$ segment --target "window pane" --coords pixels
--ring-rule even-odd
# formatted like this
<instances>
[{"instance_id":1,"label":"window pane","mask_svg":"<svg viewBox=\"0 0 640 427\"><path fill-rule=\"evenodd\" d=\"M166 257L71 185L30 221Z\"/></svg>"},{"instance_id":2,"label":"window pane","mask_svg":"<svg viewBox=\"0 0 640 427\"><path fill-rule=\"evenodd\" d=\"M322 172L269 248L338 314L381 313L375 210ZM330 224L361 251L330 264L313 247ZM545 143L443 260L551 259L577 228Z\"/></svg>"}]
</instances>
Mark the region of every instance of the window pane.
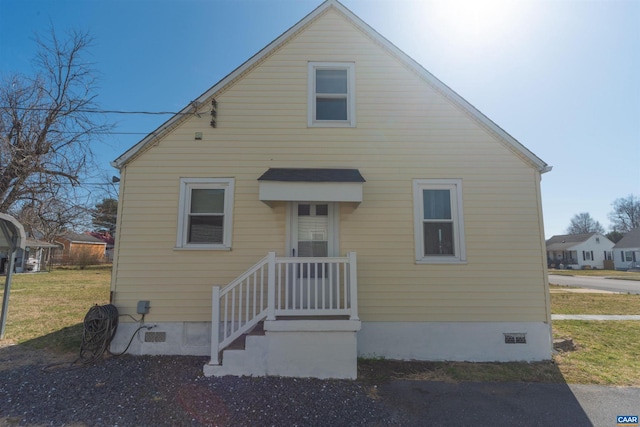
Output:
<instances>
[{"instance_id":1,"label":"window pane","mask_svg":"<svg viewBox=\"0 0 640 427\"><path fill-rule=\"evenodd\" d=\"M320 205L316 205L316 216L327 216L328 214L328 205L326 204L322 204Z\"/></svg>"},{"instance_id":2,"label":"window pane","mask_svg":"<svg viewBox=\"0 0 640 427\"><path fill-rule=\"evenodd\" d=\"M189 216L188 243L223 243L223 216Z\"/></svg>"},{"instance_id":3,"label":"window pane","mask_svg":"<svg viewBox=\"0 0 640 427\"><path fill-rule=\"evenodd\" d=\"M316 72L316 93L347 94L347 69L337 70L326 70L318 69Z\"/></svg>"},{"instance_id":4,"label":"window pane","mask_svg":"<svg viewBox=\"0 0 640 427\"><path fill-rule=\"evenodd\" d=\"M322 98L318 97L316 101L316 120L347 120L347 98L342 98L337 99L331 98Z\"/></svg>"},{"instance_id":5,"label":"window pane","mask_svg":"<svg viewBox=\"0 0 640 427\"><path fill-rule=\"evenodd\" d=\"M451 212L450 190L423 190L424 219L452 219Z\"/></svg>"},{"instance_id":6,"label":"window pane","mask_svg":"<svg viewBox=\"0 0 640 427\"><path fill-rule=\"evenodd\" d=\"M309 216L310 214L310 205L308 204L298 204L298 216Z\"/></svg>"},{"instance_id":7,"label":"window pane","mask_svg":"<svg viewBox=\"0 0 640 427\"><path fill-rule=\"evenodd\" d=\"M453 230L453 223L446 223L428 222L424 224L424 255L454 255Z\"/></svg>"},{"instance_id":8,"label":"window pane","mask_svg":"<svg viewBox=\"0 0 640 427\"><path fill-rule=\"evenodd\" d=\"M191 195L191 213L224 213L224 189L193 189Z\"/></svg>"}]
</instances>

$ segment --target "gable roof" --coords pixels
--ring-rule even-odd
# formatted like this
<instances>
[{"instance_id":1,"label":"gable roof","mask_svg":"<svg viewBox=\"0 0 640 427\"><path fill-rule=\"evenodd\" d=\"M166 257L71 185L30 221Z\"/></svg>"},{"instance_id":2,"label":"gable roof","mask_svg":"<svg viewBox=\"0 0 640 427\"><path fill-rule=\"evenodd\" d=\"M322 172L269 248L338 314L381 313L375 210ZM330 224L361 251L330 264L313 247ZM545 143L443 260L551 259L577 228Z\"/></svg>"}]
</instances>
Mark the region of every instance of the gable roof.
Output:
<instances>
[{"instance_id":1,"label":"gable roof","mask_svg":"<svg viewBox=\"0 0 640 427\"><path fill-rule=\"evenodd\" d=\"M196 114L207 114L199 108L208 104L215 95L242 75L289 41L302 29L330 9L336 10L360 30L413 70L442 95L458 106L477 122L501 141L509 148L541 173L549 172L552 167L548 165L510 135L405 53L354 14L337 0L326 0L317 8L229 74L167 121L113 161L111 165L116 168L120 169L160 138L190 116Z\"/></svg>"},{"instance_id":2,"label":"gable roof","mask_svg":"<svg viewBox=\"0 0 640 427\"><path fill-rule=\"evenodd\" d=\"M627 248L640 248L640 228L635 228L626 233L623 237L614 247L614 249Z\"/></svg>"},{"instance_id":3,"label":"gable roof","mask_svg":"<svg viewBox=\"0 0 640 427\"><path fill-rule=\"evenodd\" d=\"M79 243L100 244L106 244L105 242L89 234L83 234L68 232L59 237L59 239L64 239L69 241L73 243Z\"/></svg>"},{"instance_id":4,"label":"gable roof","mask_svg":"<svg viewBox=\"0 0 640 427\"><path fill-rule=\"evenodd\" d=\"M587 233L585 234L563 235L555 235L546 241L546 249L550 251L553 250L564 250L586 241L594 235L599 233Z\"/></svg>"},{"instance_id":5,"label":"gable roof","mask_svg":"<svg viewBox=\"0 0 640 427\"><path fill-rule=\"evenodd\" d=\"M26 247L37 248L60 248L60 244L51 243L31 238L27 237L26 240Z\"/></svg>"}]
</instances>

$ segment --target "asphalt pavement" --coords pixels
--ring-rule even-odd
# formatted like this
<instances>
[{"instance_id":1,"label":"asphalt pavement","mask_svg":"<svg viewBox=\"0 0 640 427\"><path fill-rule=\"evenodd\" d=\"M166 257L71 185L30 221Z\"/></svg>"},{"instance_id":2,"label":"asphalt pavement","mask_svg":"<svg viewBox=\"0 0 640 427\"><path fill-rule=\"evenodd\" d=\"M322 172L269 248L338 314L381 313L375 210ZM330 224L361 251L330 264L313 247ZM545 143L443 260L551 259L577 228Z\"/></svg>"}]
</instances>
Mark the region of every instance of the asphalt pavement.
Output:
<instances>
[{"instance_id":1,"label":"asphalt pavement","mask_svg":"<svg viewBox=\"0 0 640 427\"><path fill-rule=\"evenodd\" d=\"M550 283L563 286L575 286L590 289L606 290L607 291L640 294L640 281L630 280L626 280L610 279L602 277L580 276L566 276L549 274L548 278Z\"/></svg>"},{"instance_id":2,"label":"asphalt pavement","mask_svg":"<svg viewBox=\"0 0 640 427\"><path fill-rule=\"evenodd\" d=\"M640 388L538 383L505 383L471 382L450 383L446 382L402 380L390 382L379 387L378 394L386 401L399 409L409 417L409 425L414 426L595 426L617 426L617 416L640 414Z\"/></svg>"}]
</instances>

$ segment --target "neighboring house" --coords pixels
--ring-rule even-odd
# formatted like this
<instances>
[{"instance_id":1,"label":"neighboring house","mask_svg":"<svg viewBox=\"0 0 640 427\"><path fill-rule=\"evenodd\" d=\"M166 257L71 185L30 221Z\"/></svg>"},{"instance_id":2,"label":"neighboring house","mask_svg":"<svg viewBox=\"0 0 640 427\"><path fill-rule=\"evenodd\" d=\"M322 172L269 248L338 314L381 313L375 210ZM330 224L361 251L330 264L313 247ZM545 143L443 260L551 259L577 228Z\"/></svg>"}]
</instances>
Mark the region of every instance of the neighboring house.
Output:
<instances>
[{"instance_id":1,"label":"neighboring house","mask_svg":"<svg viewBox=\"0 0 640 427\"><path fill-rule=\"evenodd\" d=\"M26 238L26 244L25 251L18 251L18 263L20 271L31 272L38 272L47 270L50 263L55 255L55 250L62 247L57 244L46 242L31 238Z\"/></svg>"},{"instance_id":2,"label":"neighboring house","mask_svg":"<svg viewBox=\"0 0 640 427\"><path fill-rule=\"evenodd\" d=\"M113 261L113 253L115 242L115 240L112 235L108 232L89 232L90 235L106 243L105 251L106 261L111 262Z\"/></svg>"},{"instance_id":3,"label":"neighboring house","mask_svg":"<svg viewBox=\"0 0 640 427\"><path fill-rule=\"evenodd\" d=\"M38 272L46 269L52 258L53 251L60 246L58 245L33 239L25 236L25 249L19 248L18 247L14 261L14 272L18 273L29 272ZM8 255L5 253L0 253L0 273L5 273L8 266Z\"/></svg>"},{"instance_id":4,"label":"neighboring house","mask_svg":"<svg viewBox=\"0 0 640 427\"><path fill-rule=\"evenodd\" d=\"M615 244L602 234L596 233L585 233L587 234L563 235L556 235L546 241L547 260L549 267L561 269L603 269L605 261L612 259L612 249Z\"/></svg>"},{"instance_id":5,"label":"neighboring house","mask_svg":"<svg viewBox=\"0 0 640 427\"><path fill-rule=\"evenodd\" d=\"M103 262L105 258L106 248L106 243L103 241L94 237L89 234L83 234L68 232L61 236L55 238L54 241L62 246L60 251L57 251L55 258L56 262L64 264L75 263L82 263L88 260Z\"/></svg>"},{"instance_id":6,"label":"neighboring house","mask_svg":"<svg viewBox=\"0 0 640 427\"><path fill-rule=\"evenodd\" d=\"M613 256L615 268L617 270L635 270L640 269L640 228L635 228L625 234L621 240L613 247Z\"/></svg>"},{"instance_id":7,"label":"neighboring house","mask_svg":"<svg viewBox=\"0 0 640 427\"><path fill-rule=\"evenodd\" d=\"M355 378L357 356L397 359L491 361L542 360L551 358L551 326L540 191L540 176L551 168L480 112L335 0L328 0L112 163L120 170L121 184L112 288L113 301L122 315L141 316L152 329L139 331L140 324L122 317L111 350L123 351L137 330L142 335L129 346L129 353L211 355L205 375L271 375ZM246 337L244 350L226 347L257 324L260 331Z\"/></svg>"}]
</instances>

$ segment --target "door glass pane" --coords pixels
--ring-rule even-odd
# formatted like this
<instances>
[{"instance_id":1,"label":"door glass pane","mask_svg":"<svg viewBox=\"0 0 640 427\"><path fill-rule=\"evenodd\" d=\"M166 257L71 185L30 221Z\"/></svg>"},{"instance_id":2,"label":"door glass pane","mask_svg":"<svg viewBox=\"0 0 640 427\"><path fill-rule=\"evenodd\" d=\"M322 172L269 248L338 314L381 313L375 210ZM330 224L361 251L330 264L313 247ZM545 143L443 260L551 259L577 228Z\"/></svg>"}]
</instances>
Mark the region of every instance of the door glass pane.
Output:
<instances>
[{"instance_id":1,"label":"door glass pane","mask_svg":"<svg viewBox=\"0 0 640 427\"><path fill-rule=\"evenodd\" d=\"M328 257L328 242L324 241L300 241L298 249L299 249L299 257Z\"/></svg>"},{"instance_id":2,"label":"door glass pane","mask_svg":"<svg viewBox=\"0 0 640 427\"><path fill-rule=\"evenodd\" d=\"M298 216L306 216L310 215L310 205L308 204L299 204L298 207Z\"/></svg>"},{"instance_id":3,"label":"door glass pane","mask_svg":"<svg viewBox=\"0 0 640 427\"><path fill-rule=\"evenodd\" d=\"M224 213L224 189L193 189L191 195L191 213Z\"/></svg>"},{"instance_id":4,"label":"door glass pane","mask_svg":"<svg viewBox=\"0 0 640 427\"><path fill-rule=\"evenodd\" d=\"M424 219L452 219L451 212L450 190L423 190Z\"/></svg>"},{"instance_id":5,"label":"door glass pane","mask_svg":"<svg viewBox=\"0 0 640 427\"><path fill-rule=\"evenodd\" d=\"M319 205L315 205L315 212L316 216L327 216L328 214L328 205L326 204L317 204Z\"/></svg>"},{"instance_id":6,"label":"door glass pane","mask_svg":"<svg viewBox=\"0 0 640 427\"><path fill-rule=\"evenodd\" d=\"M454 255L453 227L453 223L427 222L424 225L424 251L425 255Z\"/></svg>"},{"instance_id":7,"label":"door glass pane","mask_svg":"<svg viewBox=\"0 0 640 427\"><path fill-rule=\"evenodd\" d=\"M334 94L347 94L347 69L337 70L326 70L318 69L316 72L316 93L325 94L329 93Z\"/></svg>"},{"instance_id":8,"label":"door glass pane","mask_svg":"<svg viewBox=\"0 0 640 427\"><path fill-rule=\"evenodd\" d=\"M347 120L347 98L322 98L318 97L316 101L316 120Z\"/></svg>"}]
</instances>

